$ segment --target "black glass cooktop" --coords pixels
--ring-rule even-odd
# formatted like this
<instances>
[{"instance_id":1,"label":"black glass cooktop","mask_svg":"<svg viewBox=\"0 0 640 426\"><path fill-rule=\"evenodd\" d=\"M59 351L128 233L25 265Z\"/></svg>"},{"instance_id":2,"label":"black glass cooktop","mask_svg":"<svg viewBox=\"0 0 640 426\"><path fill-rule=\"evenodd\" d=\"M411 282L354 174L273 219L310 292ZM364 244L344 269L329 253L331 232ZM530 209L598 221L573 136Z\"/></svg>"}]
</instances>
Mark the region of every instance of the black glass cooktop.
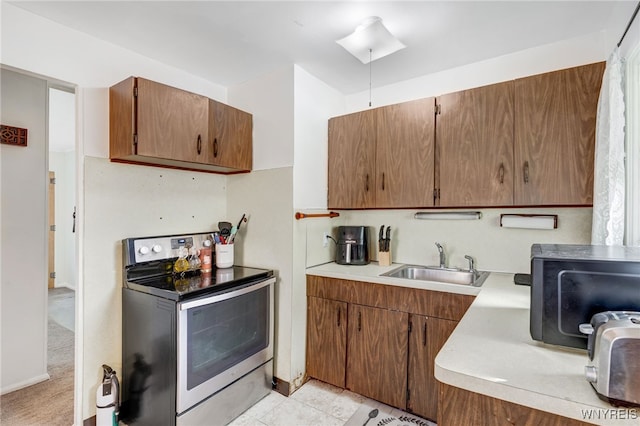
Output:
<instances>
[{"instance_id":1,"label":"black glass cooktop","mask_svg":"<svg viewBox=\"0 0 640 426\"><path fill-rule=\"evenodd\" d=\"M215 268L209 273L203 273L199 271L176 274L168 272L164 264L148 265L142 273L138 268L128 271L124 287L173 300L180 300L188 298L197 297L211 293L215 293L238 287L273 276L273 270L236 266L229 268ZM154 275L154 271L160 274Z\"/></svg>"}]
</instances>

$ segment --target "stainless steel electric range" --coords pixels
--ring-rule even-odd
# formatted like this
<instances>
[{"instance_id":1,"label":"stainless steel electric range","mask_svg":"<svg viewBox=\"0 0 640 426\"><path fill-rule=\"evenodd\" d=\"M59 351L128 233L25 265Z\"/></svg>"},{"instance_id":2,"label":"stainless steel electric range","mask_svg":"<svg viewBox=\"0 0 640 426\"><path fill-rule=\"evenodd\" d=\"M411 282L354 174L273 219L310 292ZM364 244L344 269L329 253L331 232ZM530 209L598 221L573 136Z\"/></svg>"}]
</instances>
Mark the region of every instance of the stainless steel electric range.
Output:
<instances>
[{"instance_id":1,"label":"stainless steel electric range","mask_svg":"<svg viewBox=\"0 0 640 426\"><path fill-rule=\"evenodd\" d=\"M123 240L123 293L122 298L123 338L122 349L123 375L121 419L128 424L153 425L215 425L228 423L268 393L272 389L274 320L274 290L275 278L271 270L235 266L204 273L196 269L174 273L174 266L180 252L191 247L202 247L204 240L211 238L210 232L156 237L130 238Z\"/></svg>"}]
</instances>

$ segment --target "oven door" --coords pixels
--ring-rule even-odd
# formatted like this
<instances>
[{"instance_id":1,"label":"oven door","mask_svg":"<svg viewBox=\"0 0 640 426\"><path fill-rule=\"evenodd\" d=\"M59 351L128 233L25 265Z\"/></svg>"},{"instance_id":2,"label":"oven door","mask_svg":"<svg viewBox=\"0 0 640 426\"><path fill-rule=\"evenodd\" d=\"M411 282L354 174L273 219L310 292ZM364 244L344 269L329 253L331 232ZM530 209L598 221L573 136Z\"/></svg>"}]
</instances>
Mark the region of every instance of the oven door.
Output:
<instances>
[{"instance_id":1,"label":"oven door","mask_svg":"<svg viewBox=\"0 0 640 426\"><path fill-rule=\"evenodd\" d=\"M177 355L178 369L176 402L178 415L217 392L273 358L274 312L274 289L275 277L252 285L228 292L194 300L189 300L178 304L178 340Z\"/></svg>"}]
</instances>

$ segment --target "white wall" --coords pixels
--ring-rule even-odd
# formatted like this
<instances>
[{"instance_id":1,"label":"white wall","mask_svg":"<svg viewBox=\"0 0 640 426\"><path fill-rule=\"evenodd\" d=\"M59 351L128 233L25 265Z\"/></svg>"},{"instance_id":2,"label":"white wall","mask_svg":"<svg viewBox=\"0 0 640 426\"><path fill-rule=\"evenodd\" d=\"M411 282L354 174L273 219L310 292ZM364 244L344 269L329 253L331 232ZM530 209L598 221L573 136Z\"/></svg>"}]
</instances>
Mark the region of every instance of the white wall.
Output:
<instances>
[{"instance_id":1,"label":"white wall","mask_svg":"<svg viewBox=\"0 0 640 426\"><path fill-rule=\"evenodd\" d=\"M622 57L626 57L634 47L640 43L640 17L636 17L620 46L620 53ZM632 1L630 2L617 2L610 17L610 22L624 22L625 26L631 18L638 2ZM612 32L607 33L606 43L607 49L611 52L620 40L626 27L621 27ZM611 25L607 25L607 27L611 27Z\"/></svg>"},{"instance_id":2,"label":"white wall","mask_svg":"<svg viewBox=\"0 0 640 426\"><path fill-rule=\"evenodd\" d=\"M85 419L94 414L96 385L101 377L100 364L106 363L121 373L121 326L122 249L121 240L125 238L213 230L217 228L217 222L226 218L226 180L224 176L186 171L113 163L101 158L84 157L84 205L80 207L84 212L84 274L83 285L86 293L83 301L84 365Z\"/></svg>"},{"instance_id":3,"label":"white wall","mask_svg":"<svg viewBox=\"0 0 640 426\"><path fill-rule=\"evenodd\" d=\"M372 102L375 107L444 94L542 73L605 60L610 52L606 39L606 33L598 32L589 35L541 46L424 76L376 89L372 93ZM351 112L368 109L369 91L346 96L347 110Z\"/></svg>"},{"instance_id":4,"label":"white wall","mask_svg":"<svg viewBox=\"0 0 640 426\"><path fill-rule=\"evenodd\" d=\"M323 208L327 204L328 140L328 117L344 114L345 102L343 95L299 66L294 67L294 156L293 179L293 205L296 211ZM305 269L307 265L307 235L322 234L321 230L330 228L325 225L326 219L293 220L293 266L291 316L291 383L294 389L302 385L305 372L306 310L306 280ZM325 262L330 260L329 251L325 249L325 254L322 258ZM313 241L321 247L321 235ZM295 210L288 214L293 217Z\"/></svg>"},{"instance_id":5,"label":"white wall","mask_svg":"<svg viewBox=\"0 0 640 426\"><path fill-rule=\"evenodd\" d=\"M435 242L439 242L444 246L448 266L467 267L469 262L463 257L470 254L476 261L476 267L480 270L515 273L530 273L530 248L533 243L563 244L589 244L591 231L591 208L559 208L557 209L483 209L481 220L422 220L414 219L415 210L380 210L363 212L341 211L341 219L345 225L364 225L370 227L370 237L374 242L370 248L371 259L377 259L376 247L377 235L380 225L391 226L391 249L393 262L426 265L438 265L439 257ZM550 213L558 215L558 228L553 230L531 230L499 227L500 213Z\"/></svg>"},{"instance_id":6,"label":"white wall","mask_svg":"<svg viewBox=\"0 0 640 426\"><path fill-rule=\"evenodd\" d=\"M121 312L120 307L121 267L119 240L128 237L214 229L214 224L226 217L226 176L111 163L106 158L108 154L108 87L132 75L138 75L226 102L226 89L183 71L36 16L6 2L1 2L1 63L7 65L77 85L79 110L77 132L79 153L84 155L78 169L80 190L78 213L82 225L79 230L80 268L83 272L78 278L77 303L82 307L76 327L79 347L76 358L79 378L76 382L76 402L80 404L76 413L76 424L95 414L95 390L101 376L101 364L106 363L121 371ZM14 297L8 292L3 295L3 303L10 303L13 308L2 313L21 312L34 301ZM15 383L4 371L22 371L22 361L3 357L3 362L12 362L3 366L3 379ZM32 262L23 256L16 260L22 269L32 268ZM41 172L45 171L44 161Z\"/></svg>"},{"instance_id":7,"label":"white wall","mask_svg":"<svg viewBox=\"0 0 640 426\"><path fill-rule=\"evenodd\" d=\"M294 115L293 107L294 103L293 67L286 67L236 86L228 88L227 102L231 105L243 110L253 113L253 170L260 170L285 167L291 167L294 162L294 129L293 125Z\"/></svg>"},{"instance_id":8,"label":"white wall","mask_svg":"<svg viewBox=\"0 0 640 426\"><path fill-rule=\"evenodd\" d=\"M242 226L234 243L236 264L273 269L277 277L275 296L275 336L274 375L278 378L288 382L292 379L290 366L292 345L298 344L291 339L292 316L292 232L292 167L255 171L250 174L233 175L228 177L228 202L227 219L236 225L243 213L247 215L248 221Z\"/></svg>"},{"instance_id":9,"label":"white wall","mask_svg":"<svg viewBox=\"0 0 640 426\"><path fill-rule=\"evenodd\" d=\"M345 99L342 94L307 72L299 66L295 66L294 73L294 207L304 209L324 208L327 204L328 138L328 117L340 115L345 112Z\"/></svg>"},{"instance_id":10,"label":"white wall","mask_svg":"<svg viewBox=\"0 0 640 426\"><path fill-rule=\"evenodd\" d=\"M248 175L232 175L228 177L228 218L235 224L243 214L248 214L249 220L241 229L240 238L235 248L236 263L248 266L261 266L276 271L278 278L276 286L276 340L274 373L276 377L287 382L291 380L291 348L292 260L292 228L294 128L293 124L294 110L294 67L286 67L237 86L228 88L228 103L253 113L253 145L254 171Z\"/></svg>"},{"instance_id":11,"label":"white wall","mask_svg":"<svg viewBox=\"0 0 640 426\"><path fill-rule=\"evenodd\" d=\"M4 393L48 379L46 353L47 269L47 175L46 115L47 81L6 70L0 70L1 93L0 120L3 124L28 129L28 147L0 145L1 179L1 268L1 367L0 392Z\"/></svg>"},{"instance_id":12,"label":"white wall","mask_svg":"<svg viewBox=\"0 0 640 426\"><path fill-rule=\"evenodd\" d=\"M305 370L306 290L305 272L306 262L306 227L293 220L295 209L311 209L326 205L327 187L327 118L344 112L344 96L298 66L286 68L228 89L228 102L253 112L254 120L254 168L261 170L250 175L229 176L228 181L228 208L230 219L245 212L256 217L248 222L246 239L235 248L239 263L247 265L257 265L275 269L279 276L277 287L277 307L275 376L290 383L292 391L301 385Z\"/></svg>"}]
</instances>

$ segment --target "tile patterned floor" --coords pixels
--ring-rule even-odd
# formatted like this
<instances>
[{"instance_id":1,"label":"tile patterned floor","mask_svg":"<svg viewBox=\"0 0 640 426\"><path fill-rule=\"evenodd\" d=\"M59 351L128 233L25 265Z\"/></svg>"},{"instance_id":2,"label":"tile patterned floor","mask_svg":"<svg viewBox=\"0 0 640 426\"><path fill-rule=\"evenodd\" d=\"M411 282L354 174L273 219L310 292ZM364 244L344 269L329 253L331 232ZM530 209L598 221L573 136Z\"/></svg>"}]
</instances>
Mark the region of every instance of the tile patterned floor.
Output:
<instances>
[{"instance_id":1,"label":"tile patterned floor","mask_svg":"<svg viewBox=\"0 0 640 426\"><path fill-rule=\"evenodd\" d=\"M311 380L305 384L288 398L274 391L268 395L232 422L229 426L341 426L351 424L362 425L361 419L354 419L350 420L361 407L366 406L368 413L370 408L377 408L382 412L398 417L406 413L378 402L346 390L341 389L319 381ZM370 426L375 426L372 421Z\"/></svg>"}]
</instances>

